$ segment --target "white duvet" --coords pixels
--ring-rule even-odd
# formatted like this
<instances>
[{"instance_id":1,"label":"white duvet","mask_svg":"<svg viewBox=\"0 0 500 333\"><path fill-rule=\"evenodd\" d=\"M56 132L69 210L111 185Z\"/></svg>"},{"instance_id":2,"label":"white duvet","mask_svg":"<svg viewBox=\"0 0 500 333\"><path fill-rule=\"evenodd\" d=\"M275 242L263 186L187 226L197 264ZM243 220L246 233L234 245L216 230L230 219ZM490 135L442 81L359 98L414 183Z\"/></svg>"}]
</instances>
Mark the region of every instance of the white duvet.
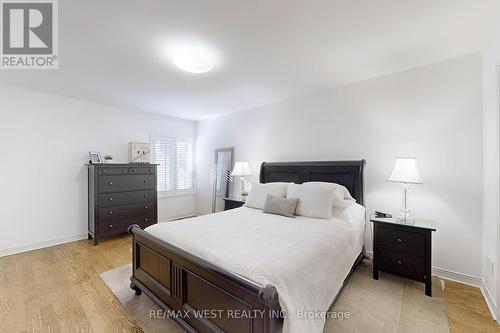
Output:
<instances>
[{"instance_id":1,"label":"white duvet","mask_svg":"<svg viewBox=\"0 0 500 333\"><path fill-rule=\"evenodd\" d=\"M334 216L330 219L316 219L298 216L293 218L263 213L261 210L244 207L223 212L178 221L155 224L145 229L150 233L212 263L264 285L273 284L278 290L280 306L286 313L283 329L283 333L306 333L323 332L324 318L310 319L300 318L300 314L305 311L309 314L327 311L338 292L352 265L362 249L365 218L365 209L356 203L347 208L334 208Z\"/></svg>"}]
</instances>

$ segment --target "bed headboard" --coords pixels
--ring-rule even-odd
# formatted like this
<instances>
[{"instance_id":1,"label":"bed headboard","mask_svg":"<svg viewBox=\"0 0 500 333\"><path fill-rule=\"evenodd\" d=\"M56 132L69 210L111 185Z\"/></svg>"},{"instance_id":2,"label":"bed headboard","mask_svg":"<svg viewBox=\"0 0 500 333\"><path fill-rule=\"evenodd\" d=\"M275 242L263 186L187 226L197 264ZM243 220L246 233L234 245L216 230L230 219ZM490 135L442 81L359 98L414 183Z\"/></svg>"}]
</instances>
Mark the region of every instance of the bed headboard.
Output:
<instances>
[{"instance_id":1,"label":"bed headboard","mask_svg":"<svg viewBox=\"0 0 500 333\"><path fill-rule=\"evenodd\" d=\"M299 184L311 181L316 181L337 183L346 187L359 204L364 205L364 194L363 173L365 160L357 160L353 161L325 161L303 162L263 162L260 171L260 183L277 182L293 182Z\"/></svg>"}]
</instances>

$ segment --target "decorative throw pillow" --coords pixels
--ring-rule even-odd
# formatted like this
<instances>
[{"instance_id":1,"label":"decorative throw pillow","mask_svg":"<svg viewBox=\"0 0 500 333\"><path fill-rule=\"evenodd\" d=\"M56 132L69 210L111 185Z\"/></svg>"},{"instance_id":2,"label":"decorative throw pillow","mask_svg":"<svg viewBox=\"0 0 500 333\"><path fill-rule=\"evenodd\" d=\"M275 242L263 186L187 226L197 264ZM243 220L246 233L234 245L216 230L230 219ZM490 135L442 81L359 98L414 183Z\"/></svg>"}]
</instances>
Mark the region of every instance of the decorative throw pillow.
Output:
<instances>
[{"instance_id":1,"label":"decorative throw pillow","mask_svg":"<svg viewBox=\"0 0 500 333\"><path fill-rule=\"evenodd\" d=\"M265 205L263 211L265 213L275 214L284 216L289 217L294 217L294 215L299 199L287 199L274 196L268 194L266 198Z\"/></svg>"},{"instance_id":2,"label":"decorative throw pillow","mask_svg":"<svg viewBox=\"0 0 500 333\"><path fill-rule=\"evenodd\" d=\"M333 207L339 207L344 208L350 206L357 201L352 197L350 193L345 186L336 183L322 182L307 182L303 184L308 184L308 186L315 186L327 188L332 188L334 191L334 198Z\"/></svg>"},{"instance_id":3,"label":"decorative throw pillow","mask_svg":"<svg viewBox=\"0 0 500 333\"><path fill-rule=\"evenodd\" d=\"M305 183L301 185L295 184L289 184L287 191L287 199L291 199L295 198L299 200L296 210L296 214L299 215L314 218L331 218L332 214L335 191L333 187L319 185L317 184Z\"/></svg>"},{"instance_id":4,"label":"decorative throw pillow","mask_svg":"<svg viewBox=\"0 0 500 333\"><path fill-rule=\"evenodd\" d=\"M273 183L258 184L254 184L251 189L246 199L245 206L248 207L260 209L264 209L267 194L283 198L285 197L288 183L278 182L271 182Z\"/></svg>"}]
</instances>

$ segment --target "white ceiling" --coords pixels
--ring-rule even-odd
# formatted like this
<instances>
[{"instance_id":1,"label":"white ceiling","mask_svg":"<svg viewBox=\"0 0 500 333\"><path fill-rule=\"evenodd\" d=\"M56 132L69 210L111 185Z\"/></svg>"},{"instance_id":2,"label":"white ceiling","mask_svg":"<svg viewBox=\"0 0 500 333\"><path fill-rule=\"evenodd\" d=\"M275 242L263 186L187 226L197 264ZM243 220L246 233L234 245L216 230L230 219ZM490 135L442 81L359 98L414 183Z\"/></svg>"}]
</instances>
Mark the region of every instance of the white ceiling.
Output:
<instances>
[{"instance_id":1,"label":"white ceiling","mask_svg":"<svg viewBox=\"0 0 500 333\"><path fill-rule=\"evenodd\" d=\"M483 48L500 13L500 0L289 0L212 0L208 1L174 0L87 0L83 1L59 1L60 60L59 71L0 71L0 82L111 105L196 120L259 106L311 91L348 83L424 65L479 51ZM201 41L214 49L221 56L214 70L205 74L190 74L177 69L170 60L161 56L161 48L183 39Z\"/></svg>"}]
</instances>

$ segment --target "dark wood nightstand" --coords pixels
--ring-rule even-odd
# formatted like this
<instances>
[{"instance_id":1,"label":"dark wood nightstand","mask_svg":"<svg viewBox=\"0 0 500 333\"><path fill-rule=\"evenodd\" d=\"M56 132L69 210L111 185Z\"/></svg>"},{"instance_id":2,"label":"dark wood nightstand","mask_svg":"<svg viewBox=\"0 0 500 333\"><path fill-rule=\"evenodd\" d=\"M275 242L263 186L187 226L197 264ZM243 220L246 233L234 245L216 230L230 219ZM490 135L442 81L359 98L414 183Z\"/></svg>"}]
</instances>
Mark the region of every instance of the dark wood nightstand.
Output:
<instances>
[{"instance_id":1,"label":"dark wood nightstand","mask_svg":"<svg viewBox=\"0 0 500 333\"><path fill-rule=\"evenodd\" d=\"M433 221L417 220L413 224L399 222L392 218L372 218L374 229L373 238L374 242L373 249L374 254L373 263L373 278L378 280L378 270L391 273L424 283L425 283L425 295L432 296L431 254L432 242L432 231L436 231Z\"/></svg>"},{"instance_id":2,"label":"dark wood nightstand","mask_svg":"<svg viewBox=\"0 0 500 333\"><path fill-rule=\"evenodd\" d=\"M223 198L224 202L225 202L224 209L226 211L231 209L238 208L244 205L245 201L239 199L229 198Z\"/></svg>"}]
</instances>

